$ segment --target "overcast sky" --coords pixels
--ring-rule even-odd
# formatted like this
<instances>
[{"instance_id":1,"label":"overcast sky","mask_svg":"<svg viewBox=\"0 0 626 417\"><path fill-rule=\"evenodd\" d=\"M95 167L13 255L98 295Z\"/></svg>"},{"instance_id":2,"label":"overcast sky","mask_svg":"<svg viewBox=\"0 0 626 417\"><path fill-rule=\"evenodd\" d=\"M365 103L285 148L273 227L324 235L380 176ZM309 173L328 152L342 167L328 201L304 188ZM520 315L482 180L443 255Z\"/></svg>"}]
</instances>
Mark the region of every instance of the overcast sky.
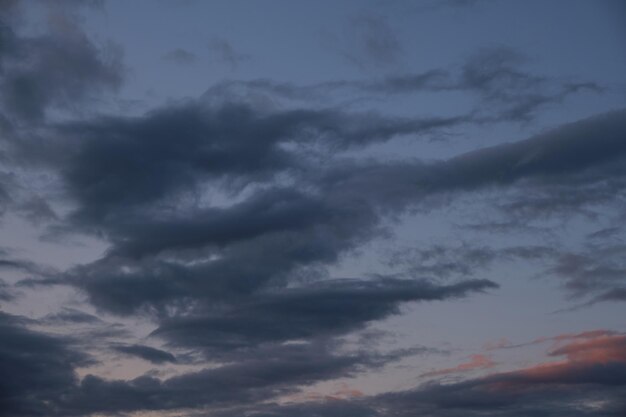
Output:
<instances>
[{"instance_id":1,"label":"overcast sky","mask_svg":"<svg viewBox=\"0 0 626 417\"><path fill-rule=\"evenodd\" d=\"M0 417L76 416L277 417L561 417L626 416L626 3L620 0L400 0L394 1L0 0Z\"/></svg>"}]
</instances>

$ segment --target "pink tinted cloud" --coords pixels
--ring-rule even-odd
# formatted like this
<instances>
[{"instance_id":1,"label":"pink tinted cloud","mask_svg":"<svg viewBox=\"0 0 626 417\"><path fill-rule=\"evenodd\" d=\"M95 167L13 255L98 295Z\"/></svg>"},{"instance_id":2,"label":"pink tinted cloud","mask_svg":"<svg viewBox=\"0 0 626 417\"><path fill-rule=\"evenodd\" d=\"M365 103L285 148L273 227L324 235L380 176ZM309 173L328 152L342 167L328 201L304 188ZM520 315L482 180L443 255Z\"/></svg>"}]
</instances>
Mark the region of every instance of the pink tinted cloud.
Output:
<instances>
[{"instance_id":1,"label":"pink tinted cloud","mask_svg":"<svg viewBox=\"0 0 626 417\"><path fill-rule=\"evenodd\" d=\"M327 394L323 394L315 392L310 392L305 394L304 397L306 400L313 401L329 401L346 400L346 399L363 397L365 395L362 391L349 387L346 383L342 383L339 388L331 393Z\"/></svg>"},{"instance_id":2,"label":"pink tinted cloud","mask_svg":"<svg viewBox=\"0 0 626 417\"><path fill-rule=\"evenodd\" d=\"M490 387L497 389L518 389L531 388L537 384L554 384L611 383L612 376L617 372L621 374L626 368L626 335L603 331L596 331L572 335L562 335L548 339L555 340L559 345L548 352L548 356L563 356L563 360L544 363L515 371L490 375L486 378ZM568 341L565 345L562 341Z\"/></svg>"},{"instance_id":3,"label":"pink tinted cloud","mask_svg":"<svg viewBox=\"0 0 626 417\"><path fill-rule=\"evenodd\" d=\"M569 362L583 362L596 363L619 362L626 363L626 335L610 335L602 334L597 337L580 341L577 340L554 349L550 352L550 356L566 356Z\"/></svg>"},{"instance_id":4,"label":"pink tinted cloud","mask_svg":"<svg viewBox=\"0 0 626 417\"><path fill-rule=\"evenodd\" d=\"M501 349L524 347L549 342L553 342L557 346L563 342L570 340L581 339L591 339L603 336L609 336L617 334L617 332L601 329L599 330L595 330L576 333L566 333L548 337L540 337L529 342L514 344L507 339L503 338L485 343L483 347L484 351L489 351Z\"/></svg>"},{"instance_id":5,"label":"pink tinted cloud","mask_svg":"<svg viewBox=\"0 0 626 417\"><path fill-rule=\"evenodd\" d=\"M439 376L458 373L462 373L472 371L478 369L482 369L491 368L497 364L493 361L492 361L490 357L481 354L471 355L469 361L460 364L454 367L436 370L421 374L422 377L428 377Z\"/></svg>"}]
</instances>

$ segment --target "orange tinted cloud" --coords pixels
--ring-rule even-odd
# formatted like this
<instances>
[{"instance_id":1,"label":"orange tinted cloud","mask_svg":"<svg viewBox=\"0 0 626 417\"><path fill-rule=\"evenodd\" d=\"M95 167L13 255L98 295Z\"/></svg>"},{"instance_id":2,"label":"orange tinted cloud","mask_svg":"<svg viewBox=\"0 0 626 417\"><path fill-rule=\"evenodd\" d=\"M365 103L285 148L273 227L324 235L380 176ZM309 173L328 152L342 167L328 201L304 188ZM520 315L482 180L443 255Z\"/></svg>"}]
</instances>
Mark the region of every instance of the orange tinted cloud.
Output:
<instances>
[{"instance_id":1,"label":"orange tinted cloud","mask_svg":"<svg viewBox=\"0 0 626 417\"><path fill-rule=\"evenodd\" d=\"M469 361L460 364L454 367L437 370L425 373L421 375L423 377L428 376L428 377L445 375L450 374L457 373L461 373L471 371L477 369L483 369L493 367L496 363L491 360L488 356L478 354L471 356Z\"/></svg>"},{"instance_id":2,"label":"orange tinted cloud","mask_svg":"<svg viewBox=\"0 0 626 417\"><path fill-rule=\"evenodd\" d=\"M582 334L570 336L565 335L549 339L559 342L565 340L573 340L550 351L549 356L565 356L564 360L545 363L516 371L492 375L488 377L494 382L489 385L493 388L521 388L539 383L573 384L593 382L611 384L612 372L623 373L626 368L626 335L622 335L608 332L588 332L581 336Z\"/></svg>"},{"instance_id":3,"label":"orange tinted cloud","mask_svg":"<svg viewBox=\"0 0 626 417\"><path fill-rule=\"evenodd\" d=\"M561 334L556 336L539 338L530 343L534 344L548 341L561 342L574 339L592 339L604 336L611 336L616 334L615 332L601 329L602 330L598 330L588 331L577 333L569 333Z\"/></svg>"},{"instance_id":4,"label":"orange tinted cloud","mask_svg":"<svg viewBox=\"0 0 626 417\"><path fill-rule=\"evenodd\" d=\"M573 342L560 347L550 352L550 356L559 356L563 355L567 357L569 361L601 363L614 362L626 362L626 335L611 335L609 336L603 335L592 339Z\"/></svg>"},{"instance_id":5,"label":"orange tinted cloud","mask_svg":"<svg viewBox=\"0 0 626 417\"><path fill-rule=\"evenodd\" d=\"M599 330L588 331L577 333L566 333L554 336L546 337L541 337L528 342L516 344L511 343L507 338L500 338L499 340L487 342L482 348L487 351L511 348L516 348L539 344L547 342L552 342L558 344L569 340L578 339L591 339L603 336L617 335L617 332L601 329Z\"/></svg>"},{"instance_id":6,"label":"orange tinted cloud","mask_svg":"<svg viewBox=\"0 0 626 417\"><path fill-rule=\"evenodd\" d=\"M344 384L341 388L332 394L331 393L331 398L336 399L342 399L362 397L364 394L360 390L354 389L349 388L348 386Z\"/></svg>"},{"instance_id":7,"label":"orange tinted cloud","mask_svg":"<svg viewBox=\"0 0 626 417\"><path fill-rule=\"evenodd\" d=\"M315 392L310 392L305 394L304 398L309 401L338 400L344 400L352 398L356 398L364 396L363 392L359 390L351 388L346 384L342 383L339 389L329 394L322 394Z\"/></svg>"}]
</instances>

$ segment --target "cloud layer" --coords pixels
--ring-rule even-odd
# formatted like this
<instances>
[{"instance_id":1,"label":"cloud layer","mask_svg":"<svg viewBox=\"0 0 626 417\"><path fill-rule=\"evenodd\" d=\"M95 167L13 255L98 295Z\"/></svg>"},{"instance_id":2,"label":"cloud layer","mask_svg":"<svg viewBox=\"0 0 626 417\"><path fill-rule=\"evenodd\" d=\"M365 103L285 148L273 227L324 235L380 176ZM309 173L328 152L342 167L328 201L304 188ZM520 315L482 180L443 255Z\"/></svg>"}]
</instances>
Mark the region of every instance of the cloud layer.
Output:
<instances>
[{"instance_id":1,"label":"cloud layer","mask_svg":"<svg viewBox=\"0 0 626 417\"><path fill-rule=\"evenodd\" d=\"M53 3L0 2L0 215L7 232L15 234L16 248L0 247L0 375L0 417L119 415L174 412L192 416L435 416L439 417L616 416L626 412L626 337L620 329L575 331L514 344L503 338L486 350L446 345L428 346L413 342L429 336L426 323L406 325L407 318L422 315L433 327L453 318L469 328L482 318L466 316L482 302L508 290L526 293L507 279L540 275L568 305L558 314L626 300L623 228L626 176L626 109L586 113L543 128L522 129L559 103L590 93L599 98L609 87L595 81L545 75L529 70L529 61L512 47L486 46L447 67L439 65L423 71L401 71L407 53L391 15L365 13L352 18L333 49L361 70L357 78L337 77L304 84L250 76L246 71L261 61L234 48L231 40L217 36L201 42L211 59L248 74L240 80L221 80L197 97L166 101L145 112L112 112L108 94L120 91L128 74L121 47L89 32L82 13L100 2L69 1ZM190 47L166 44L155 59L202 68L201 54ZM52 268L35 259L61 258L74 239L88 239L85 258L54 259L63 267ZM468 10L476 1L454 1L424 6L423 14ZM539 349L551 344L530 361L506 361L497 355L525 348ZM434 116L423 108L460 98L468 105ZM429 106L369 106L376 101L412 100ZM449 227L457 233L441 243L428 236ZM511 317L504 302L487 314ZM384 379L410 372L399 385ZM467 223L452 225L455 209ZM418 226L410 225L416 213L427 219ZM440 141L466 131L463 140ZM439 313L446 306L454 306L454 313ZM40 26L23 24L37 17ZM42 235L37 242L29 228Z\"/></svg>"}]
</instances>

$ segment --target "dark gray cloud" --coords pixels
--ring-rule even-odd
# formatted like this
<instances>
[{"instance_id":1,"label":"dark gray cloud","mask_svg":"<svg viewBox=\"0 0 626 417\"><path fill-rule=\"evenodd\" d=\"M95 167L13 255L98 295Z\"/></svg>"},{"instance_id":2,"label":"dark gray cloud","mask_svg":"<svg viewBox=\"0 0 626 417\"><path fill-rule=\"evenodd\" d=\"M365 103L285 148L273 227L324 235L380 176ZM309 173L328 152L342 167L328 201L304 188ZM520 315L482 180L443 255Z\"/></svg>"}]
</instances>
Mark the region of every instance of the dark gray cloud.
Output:
<instances>
[{"instance_id":1,"label":"dark gray cloud","mask_svg":"<svg viewBox=\"0 0 626 417\"><path fill-rule=\"evenodd\" d=\"M313 85L301 86L264 79L244 81L225 81L213 87L214 91L226 92L241 89L266 93L271 97L281 97L289 100L304 101L320 101L332 99L337 92L355 94L361 98L380 99L381 96L405 95L425 93L444 93L459 92L468 93L476 98L474 106L469 112L468 122L483 124L499 122L528 122L535 118L540 110L559 104L569 97L581 93L592 93L599 94L606 91L605 87L592 81L576 81L545 76L536 74L526 69L526 58L515 50L504 46L485 49L470 55L456 69L436 68L417 73L396 74L373 80L354 80L330 81Z\"/></svg>"},{"instance_id":2,"label":"dark gray cloud","mask_svg":"<svg viewBox=\"0 0 626 417\"><path fill-rule=\"evenodd\" d=\"M359 367L378 366L380 358L368 358L367 353L359 354L336 355L328 351L328 347L321 345L293 345L287 348L280 349L280 354L246 361L171 378L156 386L156 391L152 397L158 402L156 409L225 404L226 405L252 403L296 391L299 386L357 372ZM132 409L151 408L142 406L142 401L133 401L128 404ZM102 387L106 393L109 384L104 383ZM169 408L166 404L173 404Z\"/></svg>"},{"instance_id":3,"label":"dark gray cloud","mask_svg":"<svg viewBox=\"0 0 626 417\"><path fill-rule=\"evenodd\" d=\"M562 280L564 287L572 298L580 300L588 299L583 305L589 305L605 301L626 301L626 266L623 261L626 253L626 247L622 244L598 246L588 245L584 252L565 252L556 257L554 265L548 272Z\"/></svg>"},{"instance_id":4,"label":"dark gray cloud","mask_svg":"<svg viewBox=\"0 0 626 417\"><path fill-rule=\"evenodd\" d=\"M63 127L59 132L69 139L65 148L48 150L44 143L41 158L51 158L47 163L59 164L69 193L80 205L71 217L71 226L98 233L115 243L106 259L71 271L71 281L88 292L97 306L129 312L143 305L162 307L164 303L193 295L213 294L217 298L227 294L245 294L267 284L284 282L289 274L315 265L334 261L341 252L354 246L365 237L372 234L378 221L374 206L361 206L357 200L346 200L344 190L327 193L315 183L310 185L311 193L300 187L270 187L251 194L248 199L227 208L182 208L180 214L167 208L174 201L184 201L184 193L194 192L207 181L223 181L237 190L239 181L260 183L273 179L279 172L292 173L298 178L313 167L298 151L286 151L284 144L317 142L331 149L359 146L372 141L387 140L395 135L427 131L457 120L390 120L374 115L353 115L330 111L291 111L266 115L256 113L248 106L227 105L214 111L197 105L189 105L134 119L105 119L95 124L81 124ZM180 252L202 250L201 259L189 267ZM179 259L175 262L149 257L173 252Z\"/></svg>"},{"instance_id":5,"label":"dark gray cloud","mask_svg":"<svg viewBox=\"0 0 626 417\"><path fill-rule=\"evenodd\" d=\"M0 345L0 370L4 376L0 382L0 416L11 416L51 415L56 412L49 406L58 400L68 389L78 382L74 370L75 366L88 363L88 358L68 347L68 341L41 333L28 330L25 326L25 319L0 312L0 337L3 341Z\"/></svg>"},{"instance_id":6,"label":"dark gray cloud","mask_svg":"<svg viewBox=\"0 0 626 417\"><path fill-rule=\"evenodd\" d=\"M144 223L136 222L121 226L116 239L118 243L112 253L116 255L139 257L160 252L167 249L180 250L211 245L222 247L238 241L251 240L265 234L302 230L315 223L329 222L332 213L323 201L291 189L266 190L261 194L253 196L245 201L226 208L216 208L197 211L192 218L186 216L172 219L168 221L155 223L153 219L147 219Z\"/></svg>"},{"instance_id":7,"label":"dark gray cloud","mask_svg":"<svg viewBox=\"0 0 626 417\"><path fill-rule=\"evenodd\" d=\"M175 109L162 110L138 119L106 119L99 122L64 127L60 134L89 139L80 144L71 141L71 148L56 153L70 154L70 160L63 160L65 178L72 192L84 205L76 215L88 217L101 217L106 213L113 221L117 212L109 205L114 203L125 209L124 216L128 214L128 208L157 201L165 196L191 188L204 178L238 178L248 181L266 180L280 172L301 167L303 162L301 156L285 150L283 145L293 142L321 141L332 147L362 145L374 141L385 140L398 134L422 134L467 122L467 118L396 120L368 115L348 115L329 110L319 111L292 111L281 114L257 114L251 107L234 105L215 110L207 110L194 104ZM146 149L144 143L150 136L151 146ZM128 155L124 159L117 158L120 154ZM179 138L175 143L173 137Z\"/></svg>"},{"instance_id":8,"label":"dark gray cloud","mask_svg":"<svg viewBox=\"0 0 626 417\"><path fill-rule=\"evenodd\" d=\"M0 383L0 417L115 415L166 410L227 416L390 416L485 417L622 415L626 408L625 336L616 332L589 332L548 352L550 363L454 382L433 381L408 390L354 398L277 404L285 395L306 394L300 390L375 371L404 358L443 351L419 346L381 353L372 341L372 328L414 303L455 300L498 288L479 274L498 262L555 262L549 272L563 281L567 293L587 304L625 299L622 229L608 228L588 236L588 245L581 252L550 249L545 243L525 246L436 245L402 254L403 271L395 275L369 270L357 279L338 279L329 272L368 243L387 234L397 219L414 210L428 211L459 199L488 196L505 219L496 225L519 227L529 220L561 214L594 213L589 207L622 202L626 185L626 110L618 110L568 124L523 140L480 149L442 160L386 159L372 155L374 147L397 139L430 140L460 127L494 126L501 122L528 122L544 109L582 92L601 93L605 88L593 82L554 78L528 71L524 57L507 47L488 48L469 56L457 66L363 80L339 80L301 86L264 79L221 82L199 98L166 105L140 116L89 116L91 99L121 86L124 71L120 48L97 43L81 29L76 7L95 3L82 0L38 4L45 20L36 36L21 24L21 1L0 1L0 212L10 210L39 226L51 222L48 234L87 233L110 244L101 258L57 272L0 251L0 270L29 276L19 284L30 292L39 284L64 284L78 290L98 313L111 313L143 321L132 323L165 345L164 350L145 345L126 326L86 312L88 307L64 308L35 320L0 313L0 374L11 376ZM403 64L403 48L390 19L365 13L353 20L338 48L347 59L366 71L397 68ZM396 117L379 113L351 111L344 100L379 99L422 93L453 94L473 99L464 113L443 117ZM95 365L86 352L149 362L152 371L128 381L85 374L85 366ZM207 44L211 59L236 70L248 57L217 36ZM181 64L194 63L197 55L180 47L162 58ZM424 4L423 9L473 5L478 1L460 0ZM0 300L14 302L14 288L0 280ZM45 333L35 327L73 334L73 338ZM46 186L36 183L41 173Z\"/></svg>"},{"instance_id":9,"label":"dark gray cloud","mask_svg":"<svg viewBox=\"0 0 626 417\"><path fill-rule=\"evenodd\" d=\"M226 179L236 184L271 180L278 173L305 167L307 162L297 151L288 152L285 148L290 143L299 144L318 143L327 148L342 149L388 140L398 135L423 134L464 122L463 118L390 119L374 114L347 114L333 110L297 110L265 114L245 104L227 104L214 109L198 102L187 105L160 110L138 118L108 118L90 123L78 123L61 127L57 133L66 138L67 147L52 150L44 143L40 144L45 151L44 159L56 154L59 159L53 162L63 165L62 173L71 192L83 206L76 215L91 218L116 215L116 206L126 211L141 204L151 203L185 190L193 190L196 185L211 179ZM29 148L31 156L38 150Z\"/></svg>"},{"instance_id":10,"label":"dark gray cloud","mask_svg":"<svg viewBox=\"0 0 626 417\"><path fill-rule=\"evenodd\" d=\"M148 346L134 344L136 345L125 345L113 346L112 349L120 353L140 358L154 364L171 363L176 363L176 357L172 354L168 352Z\"/></svg>"},{"instance_id":11,"label":"dark gray cloud","mask_svg":"<svg viewBox=\"0 0 626 417\"><path fill-rule=\"evenodd\" d=\"M16 256L12 250L0 247L0 271L7 270L22 273L31 274L37 277L42 276L49 272L46 268L35 263Z\"/></svg>"},{"instance_id":12,"label":"dark gray cloud","mask_svg":"<svg viewBox=\"0 0 626 417\"><path fill-rule=\"evenodd\" d=\"M447 417L471 416L476 417L498 416L504 417L541 415L555 417L564 415L579 416L618 416L626 410L623 396L626 392L626 371L624 349L624 335L597 336L588 335L587 340L569 343L550 352L550 356L567 356L568 359L508 372L497 373L460 382L447 383L429 382L410 390L354 399L287 405L268 404L250 409L242 408L220 414L226 416L242 414L257 416L288 416L298 412L308 415L400 416L429 415Z\"/></svg>"},{"instance_id":13,"label":"dark gray cloud","mask_svg":"<svg viewBox=\"0 0 626 417\"><path fill-rule=\"evenodd\" d=\"M296 289L258 295L249 301L244 301L232 306L210 309L201 316L182 317L166 320L153 334L164 338L174 345L199 348L208 352L208 357L227 354L235 354L240 349L247 351L264 343L273 343L294 340L308 340L342 335L362 328L371 321L383 319L390 315L399 313L400 303L442 300L465 296L471 292L482 291L497 287L494 283L484 280L467 281L457 284L441 286L424 281L389 279L371 280L350 280L327 282Z\"/></svg>"},{"instance_id":14,"label":"dark gray cloud","mask_svg":"<svg viewBox=\"0 0 626 417\"><path fill-rule=\"evenodd\" d=\"M584 175L574 176L567 182L560 181L554 182L549 180L541 183L533 182L521 185L515 192L511 193L510 198L499 203L499 208L503 212L507 213L507 217L514 221L521 221L534 218L547 218L566 213L570 215L580 215L592 220L601 218L601 214L597 211L597 207L606 207L614 203L617 208L624 199L624 177L623 166L621 160L617 160L600 170L591 170Z\"/></svg>"},{"instance_id":15,"label":"dark gray cloud","mask_svg":"<svg viewBox=\"0 0 626 417\"><path fill-rule=\"evenodd\" d=\"M14 199L11 192L14 187L14 182L10 175L4 172L0 171L0 217L10 208L14 207Z\"/></svg>"},{"instance_id":16,"label":"dark gray cloud","mask_svg":"<svg viewBox=\"0 0 626 417\"><path fill-rule=\"evenodd\" d=\"M398 250L391 254L387 263L391 266L403 268L406 274L417 276L427 276L445 279L453 277L467 277L474 276L488 268L497 262L522 260L526 262L548 258L558 253L552 248L545 246L518 246L503 248L494 248L486 246L473 245L465 242L458 246L445 246L439 244L424 248L414 248Z\"/></svg>"},{"instance_id":17,"label":"dark gray cloud","mask_svg":"<svg viewBox=\"0 0 626 417\"><path fill-rule=\"evenodd\" d=\"M481 97L483 105L498 119L527 121L531 119L536 111L545 105L558 103L571 94L586 90L596 92L602 91L601 87L592 82L576 83L558 80L550 80L544 77L525 72L523 66L525 58L516 51L506 47L498 47L483 50L469 58L462 67L455 89L466 90L476 93Z\"/></svg>"},{"instance_id":18,"label":"dark gray cloud","mask_svg":"<svg viewBox=\"0 0 626 417\"><path fill-rule=\"evenodd\" d=\"M535 261L543 270L541 276L559 279L570 300L577 303L572 309L589 306L596 303L610 301L614 302L625 301L626 269L623 262L624 250L619 227L609 227L587 235L588 240L579 251L560 249L556 246L527 246L495 248L465 242L459 246L432 245L428 247L397 250L390 254L388 264L406 275L421 276L430 276L443 279L475 276L502 262L523 262L527 264ZM555 207L547 207L542 211L552 213ZM489 223L487 231L493 232L493 227ZM577 208L588 202L583 199ZM574 210L569 208L568 214ZM527 220L533 217L528 215Z\"/></svg>"},{"instance_id":19,"label":"dark gray cloud","mask_svg":"<svg viewBox=\"0 0 626 417\"><path fill-rule=\"evenodd\" d=\"M62 310L56 313L52 313L45 316L41 321L45 323L54 324L93 324L100 323L103 321L95 316L76 309L64 307Z\"/></svg>"},{"instance_id":20,"label":"dark gray cloud","mask_svg":"<svg viewBox=\"0 0 626 417\"><path fill-rule=\"evenodd\" d=\"M231 70L235 70L244 62L250 59L249 55L238 52L229 41L223 38L216 36L210 39L207 46L211 57L213 61L225 64L229 66Z\"/></svg>"},{"instance_id":21,"label":"dark gray cloud","mask_svg":"<svg viewBox=\"0 0 626 417\"><path fill-rule=\"evenodd\" d=\"M90 375L78 382L71 367L87 363L85 356L70 349L68 341L28 330L23 326L28 322L18 317L2 314L0 329L4 340L0 354L0 365L7 374L22 375L0 391L4 414L13 416L88 415L92 413L120 413L133 411L218 408L213 414L227 416L233 415L288 416L299 410L306 415L340 415L371 416L388 415L409 416L415 413L449 416L530 416L540 412L547 416L569 415L578 416L597 415L598 411L618 415L623 409L623 398L626 375L623 335L615 333L590 333L575 341L551 350L550 357L566 356L568 360L449 384L428 383L412 390L352 399L280 405L265 402L278 396L297 392L299 388L319 381L348 376L383 365L408 355L423 353L422 349L381 354L368 351L336 353L336 342L320 341L279 345L253 352L238 362L162 380L143 376L130 381L106 380ZM587 404L599 404L593 407L581 406L581 398Z\"/></svg>"},{"instance_id":22,"label":"dark gray cloud","mask_svg":"<svg viewBox=\"0 0 626 417\"><path fill-rule=\"evenodd\" d=\"M521 417L543 416L556 417L564 415L579 417L606 416L620 416L625 410L622 398L625 392L622 387L560 386L523 390L514 393L494 392L477 384L455 384L451 385L431 385L419 390L363 399L343 400L339 399L322 402L311 402L281 405L275 404L263 404L252 407L243 407L215 414L221 417L232 417L243 414L256 417L287 417L292 415L333 417L338 416L373 417L389 416L408 417L417 415L429 415L441 417ZM588 402L589 406L581 405L581 398ZM593 407L594 402L599 406Z\"/></svg>"},{"instance_id":23,"label":"dark gray cloud","mask_svg":"<svg viewBox=\"0 0 626 417\"><path fill-rule=\"evenodd\" d=\"M623 139L626 132L625 112L620 110L566 125L526 140L479 150L451 159L442 166L448 179L443 183L451 187L459 186L468 187L491 184L505 184L527 178L539 181L555 180L565 182L577 179L576 174L580 173L587 174L594 180L592 168L602 166L609 170L613 167L609 164L624 156L626 152ZM599 142L602 146L595 146Z\"/></svg>"},{"instance_id":24,"label":"dark gray cloud","mask_svg":"<svg viewBox=\"0 0 626 417\"><path fill-rule=\"evenodd\" d=\"M0 279L0 301L8 301L12 300L15 296L12 286L11 286L5 282L3 281L5 280Z\"/></svg>"},{"instance_id":25,"label":"dark gray cloud","mask_svg":"<svg viewBox=\"0 0 626 417\"><path fill-rule=\"evenodd\" d=\"M623 335L601 336L571 343L550 351L549 356L567 356L568 360L549 363L515 371L494 374L484 377L452 384L442 385L434 383L428 384L412 392L383 395L380 399L386 398L391 401L390 407L404 409L404 415L410 415L409 409L419 409L445 415L456 415L464 412L473 415L510 415L534 415L541 411L545 415L610 415L618 410L623 410L622 396L626 385L626 373ZM595 407L588 406L595 401L600 401L601 406Z\"/></svg>"},{"instance_id":26,"label":"dark gray cloud","mask_svg":"<svg viewBox=\"0 0 626 417\"><path fill-rule=\"evenodd\" d=\"M468 57L457 73L439 69L413 75L389 77L380 83L364 84L365 88L374 91L397 94L426 91L459 91L472 93L479 99L475 114L477 122L514 121L530 121L535 117L537 112L547 106L558 104L571 95L582 92L602 93L605 89L596 83L587 81L581 82L551 78L528 72L525 68L526 58L513 49L501 46L484 49Z\"/></svg>"},{"instance_id":27,"label":"dark gray cloud","mask_svg":"<svg viewBox=\"0 0 626 417\"><path fill-rule=\"evenodd\" d=\"M2 90L0 100L4 114L33 122L43 119L49 107L71 108L79 102L103 91L115 89L121 85L123 70L120 50L112 44L101 47L92 42L80 28L69 4L49 4L45 33L37 36L24 35L14 23L19 12L20 2L9 2L5 7L0 22L0 32L2 46L0 50L0 83Z\"/></svg>"},{"instance_id":28,"label":"dark gray cloud","mask_svg":"<svg viewBox=\"0 0 626 417\"><path fill-rule=\"evenodd\" d=\"M121 124L134 133L136 128L144 135L106 135L96 142L90 142L63 163L70 190L81 204L73 217L77 223L99 230L114 243L109 256L71 271L67 279L84 290L99 307L127 313L146 306L159 310L166 305L184 300L248 295L267 286L280 286L307 269L335 262L339 255L376 235L382 218L423 203L430 196L521 184L535 189L554 184L565 186L592 184L618 164L626 151L623 139L626 129L623 110L570 124L522 141L479 150L440 162L352 162L344 160L295 179L297 186L282 189L264 188L228 208L176 212L155 210L153 202L178 196L179 190L198 180L198 171L228 176L255 175L261 169L273 174L291 160L294 166L307 166L298 159L299 154L274 147L278 137L287 136L303 121L319 123L338 120L325 112L277 114L252 125L248 134L245 120L257 120L250 109L237 107L218 114L225 118L234 110L242 127L241 151L235 140L239 136L230 136L232 151L219 149L220 158L212 155L212 146L205 146L203 130L211 131L199 113L193 111L190 126L187 107L169 117L141 119L137 128L132 119ZM366 138L385 140L391 133L374 123L372 133L361 127ZM247 137L258 138L260 149L248 155ZM144 149L142 137L150 137L157 148ZM172 132L172 137L180 137L173 149L165 132ZM327 132L339 127L322 125L322 141ZM191 134L179 136L186 126ZM353 143L348 133L343 140Z\"/></svg>"},{"instance_id":29,"label":"dark gray cloud","mask_svg":"<svg viewBox=\"0 0 626 417\"><path fill-rule=\"evenodd\" d=\"M137 411L216 407L251 404L298 391L303 386L336 377L354 375L367 369L377 368L416 351L392 352L386 355L369 353L365 351L339 354L334 353L335 344L320 343L286 345L267 351L257 357L251 355L244 361L188 373L162 380L145 375L129 381L117 380L106 380L89 374L79 382L71 370L71 366L77 363L63 348L53 349L37 358L37 363L50 364L50 368L36 367L26 368L34 372L28 374L22 373L25 382L31 381L39 384L26 387L14 385L11 391L1 391L6 397L0 396L5 406L2 410L12 416L48 416L89 415L93 413L109 413L114 414ZM35 349L45 348L38 339L45 336L23 330L16 331L14 327L9 331L2 334L9 337L7 346L24 349L28 352L36 354ZM9 354L1 357L0 364L15 358ZM23 358L10 366L23 366L28 359ZM30 342L39 342L39 347L32 346ZM19 332L28 332L20 338ZM18 368L6 368L12 371Z\"/></svg>"},{"instance_id":30,"label":"dark gray cloud","mask_svg":"<svg viewBox=\"0 0 626 417\"><path fill-rule=\"evenodd\" d=\"M626 302L626 288L623 286L621 286L616 288L612 288L607 290L593 299L592 298L591 303L610 301L615 302Z\"/></svg>"},{"instance_id":31,"label":"dark gray cloud","mask_svg":"<svg viewBox=\"0 0 626 417\"><path fill-rule=\"evenodd\" d=\"M182 65L187 65L194 64L197 59L197 55L185 49L181 48L176 48L164 54L163 59Z\"/></svg>"}]
</instances>

